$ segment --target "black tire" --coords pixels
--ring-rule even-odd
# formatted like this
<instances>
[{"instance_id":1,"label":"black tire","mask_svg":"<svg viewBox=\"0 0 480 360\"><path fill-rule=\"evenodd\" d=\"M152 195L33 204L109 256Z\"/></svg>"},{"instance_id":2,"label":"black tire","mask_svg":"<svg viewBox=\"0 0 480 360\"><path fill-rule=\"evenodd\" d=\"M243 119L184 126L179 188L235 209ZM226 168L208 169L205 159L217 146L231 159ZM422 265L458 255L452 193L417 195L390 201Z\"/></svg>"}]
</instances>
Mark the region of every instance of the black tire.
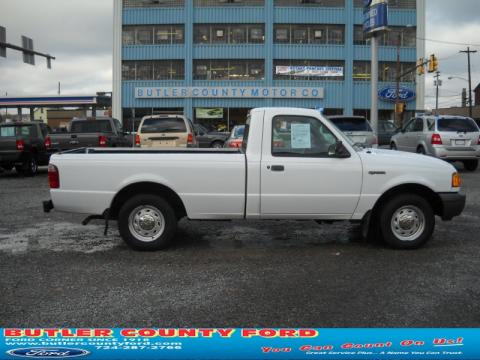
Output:
<instances>
[{"instance_id":1,"label":"black tire","mask_svg":"<svg viewBox=\"0 0 480 360\"><path fill-rule=\"evenodd\" d=\"M421 154L425 155L426 153L425 148L422 146L420 146L418 147L416 152L419 154Z\"/></svg>"},{"instance_id":2,"label":"black tire","mask_svg":"<svg viewBox=\"0 0 480 360\"><path fill-rule=\"evenodd\" d=\"M413 194L399 194L387 200L378 213L378 224L384 241L388 246L398 249L415 249L424 245L431 237L433 233L435 225L435 216L432 208L428 201L419 195ZM405 220L404 223L407 227L409 222L424 224L419 226L412 225L410 230L405 229L399 225L402 213ZM417 231L410 234L409 231L414 231L417 227Z\"/></svg>"},{"instance_id":3,"label":"black tire","mask_svg":"<svg viewBox=\"0 0 480 360\"><path fill-rule=\"evenodd\" d=\"M37 160L35 156L31 156L27 161L26 163L26 167L25 174L28 176L34 176L37 174L38 170L38 164Z\"/></svg>"},{"instance_id":4,"label":"black tire","mask_svg":"<svg viewBox=\"0 0 480 360\"><path fill-rule=\"evenodd\" d=\"M222 148L224 147L224 143L220 141L214 141L211 145L212 148Z\"/></svg>"},{"instance_id":5,"label":"black tire","mask_svg":"<svg viewBox=\"0 0 480 360\"><path fill-rule=\"evenodd\" d=\"M131 198L123 204L119 212L118 221L118 227L121 236L128 246L136 250L147 251L152 251L166 248L171 242L175 234L177 226L177 219L174 211L170 204L162 198L158 196L150 194L140 194ZM139 222L135 220L135 214L140 214L143 212L147 218L146 221L154 221L153 229L142 228ZM153 233L157 227L160 228L158 233ZM142 230L145 236L142 240ZM152 225L150 222L145 225ZM135 227L140 231L136 232ZM163 222L163 229L161 224Z\"/></svg>"},{"instance_id":6,"label":"black tire","mask_svg":"<svg viewBox=\"0 0 480 360\"><path fill-rule=\"evenodd\" d=\"M475 171L478 167L478 160L466 160L464 161L463 162L464 166L467 171Z\"/></svg>"},{"instance_id":7,"label":"black tire","mask_svg":"<svg viewBox=\"0 0 480 360\"><path fill-rule=\"evenodd\" d=\"M391 150L397 150L397 147L395 143L393 142L391 142L390 147Z\"/></svg>"},{"instance_id":8,"label":"black tire","mask_svg":"<svg viewBox=\"0 0 480 360\"><path fill-rule=\"evenodd\" d=\"M16 165L15 168L18 173L25 176L34 176L37 174L38 170L38 164L36 158L33 156L29 156L23 163L22 165Z\"/></svg>"}]
</instances>

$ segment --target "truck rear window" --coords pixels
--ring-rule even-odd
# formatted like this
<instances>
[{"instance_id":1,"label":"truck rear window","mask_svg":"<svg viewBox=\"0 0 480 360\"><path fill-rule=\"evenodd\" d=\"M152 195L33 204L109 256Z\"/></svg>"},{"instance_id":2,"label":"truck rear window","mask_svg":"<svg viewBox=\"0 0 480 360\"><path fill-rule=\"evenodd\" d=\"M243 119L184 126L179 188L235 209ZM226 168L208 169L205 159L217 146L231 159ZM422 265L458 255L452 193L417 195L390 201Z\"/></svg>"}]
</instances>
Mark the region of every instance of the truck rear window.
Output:
<instances>
[{"instance_id":1,"label":"truck rear window","mask_svg":"<svg viewBox=\"0 0 480 360\"><path fill-rule=\"evenodd\" d=\"M437 127L438 131L453 132L478 132L479 130L476 124L472 119L468 118L439 118L437 121Z\"/></svg>"},{"instance_id":2,"label":"truck rear window","mask_svg":"<svg viewBox=\"0 0 480 360\"><path fill-rule=\"evenodd\" d=\"M95 133L104 132L108 133L112 132L111 124L109 120L87 120L83 121L73 121L71 125L71 133Z\"/></svg>"},{"instance_id":3,"label":"truck rear window","mask_svg":"<svg viewBox=\"0 0 480 360\"><path fill-rule=\"evenodd\" d=\"M19 126L14 125L10 126L4 126L0 127L0 136L3 137L33 137L37 134L34 127L29 125L25 126Z\"/></svg>"},{"instance_id":4,"label":"truck rear window","mask_svg":"<svg viewBox=\"0 0 480 360\"><path fill-rule=\"evenodd\" d=\"M148 118L144 120L144 121L142 126L140 130L141 133L180 133L187 132L186 125L184 119L180 118Z\"/></svg>"},{"instance_id":5,"label":"truck rear window","mask_svg":"<svg viewBox=\"0 0 480 360\"><path fill-rule=\"evenodd\" d=\"M333 118L329 120L342 131L372 131L372 130L367 120L363 118Z\"/></svg>"}]
</instances>

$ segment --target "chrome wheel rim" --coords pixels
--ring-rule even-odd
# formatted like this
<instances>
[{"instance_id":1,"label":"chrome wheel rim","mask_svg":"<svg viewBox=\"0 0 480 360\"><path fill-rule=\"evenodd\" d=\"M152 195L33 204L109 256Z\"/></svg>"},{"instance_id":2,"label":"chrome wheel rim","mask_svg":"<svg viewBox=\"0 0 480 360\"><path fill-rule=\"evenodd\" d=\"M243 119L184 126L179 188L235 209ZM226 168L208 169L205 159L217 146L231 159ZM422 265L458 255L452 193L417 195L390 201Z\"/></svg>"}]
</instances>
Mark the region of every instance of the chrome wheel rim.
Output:
<instances>
[{"instance_id":1,"label":"chrome wheel rim","mask_svg":"<svg viewBox=\"0 0 480 360\"><path fill-rule=\"evenodd\" d=\"M404 241L413 241L419 238L423 232L425 228L425 217L422 211L417 207L412 205L408 205L402 207L395 211L392 216L391 223L391 229L393 233L399 240Z\"/></svg>"},{"instance_id":2,"label":"chrome wheel rim","mask_svg":"<svg viewBox=\"0 0 480 360\"><path fill-rule=\"evenodd\" d=\"M151 242L157 240L163 233L165 229L165 219L160 210L153 206L147 205L143 205L134 209L130 214L128 222L130 232L133 234L136 239L145 242Z\"/></svg>"}]
</instances>

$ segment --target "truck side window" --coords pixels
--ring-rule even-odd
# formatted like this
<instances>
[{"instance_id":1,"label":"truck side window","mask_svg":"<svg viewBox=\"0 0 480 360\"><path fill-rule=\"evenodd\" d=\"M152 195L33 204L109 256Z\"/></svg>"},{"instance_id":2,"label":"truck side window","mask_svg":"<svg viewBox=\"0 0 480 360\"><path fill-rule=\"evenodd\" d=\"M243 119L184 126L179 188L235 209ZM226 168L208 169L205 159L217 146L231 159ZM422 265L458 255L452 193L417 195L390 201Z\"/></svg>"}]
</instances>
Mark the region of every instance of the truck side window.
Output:
<instances>
[{"instance_id":1,"label":"truck side window","mask_svg":"<svg viewBox=\"0 0 480 360\"><path fill-rule=\"evenodd\" d=\"M272 121L272 156L307 157L328 157L328 151L331 145L335 144L337 140L331 131L318 119L312 117L298 116L275 116Z\"/></svg>"}]
</instances>

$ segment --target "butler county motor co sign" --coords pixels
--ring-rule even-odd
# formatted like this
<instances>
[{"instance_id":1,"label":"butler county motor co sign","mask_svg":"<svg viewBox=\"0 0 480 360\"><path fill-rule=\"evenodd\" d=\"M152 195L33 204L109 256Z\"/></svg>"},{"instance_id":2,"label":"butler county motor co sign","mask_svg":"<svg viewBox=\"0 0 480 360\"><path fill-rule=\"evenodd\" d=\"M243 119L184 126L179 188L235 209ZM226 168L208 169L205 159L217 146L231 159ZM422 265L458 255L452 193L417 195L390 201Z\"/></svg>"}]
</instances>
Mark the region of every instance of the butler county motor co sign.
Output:
<instances>
[{"instance_id":1,"label":"butler county motor co sign","mask_svg":"<svg viewBox=\"0 0 480 360\"><path fill-rule=\"evenodd\" d=\"M141 99L178 98L305 98L324 99L324 89L317 87L139 87L135 89L135 98Z\"/></svg>"}]
</instances>

